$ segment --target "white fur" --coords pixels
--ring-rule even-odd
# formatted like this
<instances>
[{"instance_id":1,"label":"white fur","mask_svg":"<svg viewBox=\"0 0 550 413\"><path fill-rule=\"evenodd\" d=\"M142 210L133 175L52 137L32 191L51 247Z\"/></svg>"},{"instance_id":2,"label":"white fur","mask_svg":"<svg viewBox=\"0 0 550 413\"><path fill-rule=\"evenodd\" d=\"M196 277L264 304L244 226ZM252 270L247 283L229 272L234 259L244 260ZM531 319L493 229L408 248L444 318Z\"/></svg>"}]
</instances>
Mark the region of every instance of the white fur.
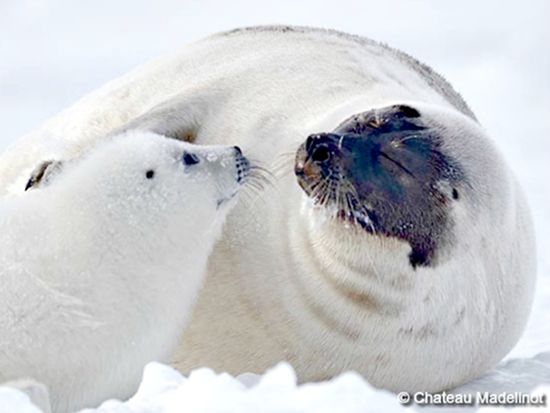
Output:
<instances>
[{"instance_id":1,"label":"white fur","mask_svg":"<svg viewBox=\"0 0 550 413\"><path fill-rule=\"evenodd\" d=\"M133 133L103 144L85 156L70 163L47 184L0 203L0 381L31 377L49 386L54 412L67 411L93 405L111 397L126 398L136 390L145 363L155 360L167 360L175 347L189 315L204 275L208 256L221 230L221 225L231 202L218 207L218 200L228 199L237 189L234 148L198 147L150 133ZM195 154L201 159L198 164L185 166L182 161L184 150ZM148 170L155 171L152 180L145 177Z\"/></svg>"},{"instance_id":2,"label":"white fur","mask_svg":"<svg viewBox=\"0 0 550 413\"><path fill-rule=\"evenodd\" d=\"M189 46L175 57L160 60L108 85L83 100L22 141L2 158L0 189L13 189L20 173L30 167L37 156L55 150L76 153L103 135L129 129L146 129L173 136L196 135L198 144L236 144L274 170L277 184L253 203L239 205L231 214L221 242L210 261L207 281L175 363L184 371L203 365L236 373L247 371L259 372L285 358L293 364L301 380L322 379L348 369L358 370L374 384L395 390L441 390L473 378L496 363L519 338L530 309L535 276L533 235L529 211L517 183L491 142L457 94L439 76L400 53L367 40L327 31L301 29L289 30L268 28L215 36ZM309 207L293 175L294 152L310 133L332 130L349 115L397 102L411 102L433 126L445 130L447 150L464 164L473 182L452 212L457 223L452 247L444 251L438 266L412 270L406 258L410 248L403 242L370 236L327 220L323 212Z\"/></svg>"}]
</instances>

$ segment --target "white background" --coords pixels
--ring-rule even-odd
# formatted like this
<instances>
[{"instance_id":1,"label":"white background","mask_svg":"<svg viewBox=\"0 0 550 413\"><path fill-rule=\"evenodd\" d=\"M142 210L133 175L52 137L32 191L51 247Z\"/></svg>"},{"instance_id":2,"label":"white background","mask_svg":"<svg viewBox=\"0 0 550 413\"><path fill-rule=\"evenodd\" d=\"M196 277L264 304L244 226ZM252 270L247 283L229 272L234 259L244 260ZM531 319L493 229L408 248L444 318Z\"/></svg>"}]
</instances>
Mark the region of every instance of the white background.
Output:
<instances>
[{"instance_id":1,"label":"white background","mask_svg":"<svg viewBox=\"0 0 550 413\"><path fill-rule=\"evenodd\" d=\"M82 96L105 82L154 57L173 52L187 43L217 31L250 25L278 23L327 27L367 36L403 50L430 65L447 78L464 97L504 153L526 189L534 213L538 237L539 263L539 283L535 308L527 333L512 355L529 356L536 352L550 349L550 214L549 200L550 160L550 1L541 0L507 1L480 0L438 1L405 0L351 1L285 1L267 2L240 0L223 1L119 0L0 0L0 150Z\"/></svg>"}]
</instances>

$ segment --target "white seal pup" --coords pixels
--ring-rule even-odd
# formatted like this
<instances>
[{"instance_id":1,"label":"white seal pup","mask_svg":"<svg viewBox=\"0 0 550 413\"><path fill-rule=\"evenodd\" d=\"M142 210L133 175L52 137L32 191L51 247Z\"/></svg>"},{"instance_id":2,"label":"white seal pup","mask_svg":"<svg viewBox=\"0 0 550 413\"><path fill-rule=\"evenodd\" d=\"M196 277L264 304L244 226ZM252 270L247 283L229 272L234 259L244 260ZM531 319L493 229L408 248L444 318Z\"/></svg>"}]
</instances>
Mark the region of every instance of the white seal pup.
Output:
<instances>
[{"instance_id":1,"label":"white seal pup","mask_svg":"<svg viewBox=\"0 0 550 413\"><path fill-rule=\"evenodd\" d=\"M107 134L130 129L148 130L201 144L239 144L252 157L273 168L275 184L255 203L237 206L229 216L224 233L209 262L208 277L174 363L185 372L200 365L237 373L246 371L259 372L283 359L292 362L301 381L327 378L345 370L355 369L375 385L398 391L439 391L462 383L494 366L518 340L529 314L535 279L535 251L529 209L514 176L467 105L443 78L408 55L364 38L324 30L282 27L262 27L223 33L190 45L175 57L159 60L105 86L31 134L0 159L0 188L6 192L21 191L25 182L20 175L51 151L77 152Z\"/></svg>"},{"instance_id":2,"label":"white seal pup","mask_svg":"<svg viewBox=\"0 0 550 413\"><path fill-rule=\"evenodd\" d=\"M226 214L234 203L234 197L248 174L248 161L235 147L200 147L149 133L133 133L102 144L81 158L66 165L46 182L34 173L24 195L0 201L0 382L32 376L49 387L54 412L63 412L92 406L112 397L127 398L136 390L145 364L154 360L167 360L177 344L190 313L206 270L207 259L219 234Z\"/></svg>"}]
</instances>

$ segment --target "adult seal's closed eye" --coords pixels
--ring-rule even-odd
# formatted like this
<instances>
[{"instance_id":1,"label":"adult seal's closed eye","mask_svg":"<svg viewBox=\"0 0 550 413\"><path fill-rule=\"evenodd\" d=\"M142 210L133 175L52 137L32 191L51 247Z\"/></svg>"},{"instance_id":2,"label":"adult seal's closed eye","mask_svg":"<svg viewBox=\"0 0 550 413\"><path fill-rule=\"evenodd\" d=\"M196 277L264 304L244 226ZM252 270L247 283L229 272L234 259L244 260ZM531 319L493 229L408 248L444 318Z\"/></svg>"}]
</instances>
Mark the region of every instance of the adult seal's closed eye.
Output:
<instances>
[{"instance_id":1,"label":"adult seal's closed eye","mask_svg":"<svg viewBox=\"0 0 550 413\"><path fill-rule=\"evenodd\" d=\"M190 314L205 272L207 259L220 232L226 214L235 203L234 197L249 173L248 161L236 147L197 147L150 133L132 133L101 145L82 158L63 163L51 161L41 163L33 172L21 196L0 202L0 283L0 382L31 377L45 384L49 389L54 413L95 406L108 398L127 398L136 392L145 363L156 360L166 360L173 351Z\"/></svg>"},{"instance_id":2,"label":"adult seal's closed eye","mask_svg":"<svg viewBox=\"0 0 550 413\"><path fill-rule=\"evenodd\" d=\"M406 54L363 38L326 30L284 27L259 27L219 34L188 46L177 56L154 62L95 93L26 138L0 159L0 187L5 193L22 192L29 173L41 159L63 159L58 152L73 153L95 144L102 136L133 129L148 130L196 143L240 145L251 157L270 167L277 179L259 199L237 205L228 218L224 233L210 260L206 282L174 363L183 371L202 365L233 373L260 372L283 359L292 362L301 381L327 378L348 369L359 371L374 385L400 391L440 391L467 381L495 365L518 340L530 311L535 275L535 250L528 205L512 173L466 103L441 76ZM72 141L59 141L58 136L71 136Z\"/></svg>"}]
</instances>

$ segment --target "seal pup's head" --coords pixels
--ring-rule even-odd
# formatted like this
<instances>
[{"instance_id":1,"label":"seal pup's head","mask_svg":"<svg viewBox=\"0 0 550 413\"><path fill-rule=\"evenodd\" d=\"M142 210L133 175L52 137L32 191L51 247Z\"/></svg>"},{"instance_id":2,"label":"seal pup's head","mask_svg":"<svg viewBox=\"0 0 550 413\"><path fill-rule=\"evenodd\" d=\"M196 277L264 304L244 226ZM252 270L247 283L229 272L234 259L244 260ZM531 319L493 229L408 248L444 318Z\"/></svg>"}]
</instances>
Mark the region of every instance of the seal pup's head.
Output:
<instances>
[{"instance_id":1,"label":"seal pup's head","mask_svg":"<svg viewBox=\"0 0 550 413\"><path fill-rule=\"evenodd\" d=\"M74 209L92 211L95 217L102 212L108 212L111 220L118 213L117 222L125 222L132 217L142 215L139 220L141 226L145 227L150 219L152 225L156 225L162 216L179 216L186 221L185 226L192 233L204 232L204 223L222 222L226 213L234 202L235 196L249 175L250 165L238 147L216 146L199 146L167 138L153 133L131 132L124 135L112 137L108 142L99 145L81 158L67 161L46 161L37 166L30 176L25 189L31 192L42 190L63 192L62 200L73 204Z\"/></svg>"},{"instance_id":2,"label":"seal pup's head","mask_svg":"<svg viewBox=\"0 0 550 413\"><path fill-rule=\"evenodd\" d=\"M429 266L436 262L440 252L453 237L453 209L472 189L472 176L477 176L482 171L471 171L468 156L476 157L476 151L490 156L483 146L485 141L474 121L467 120L465 116L420 105L396 104L371 110L351 116L333 130L310 135L298 149L295 162L295 172L300 186L316 207L344 225L376 237L389 238L407 243L410 247L409 262L412 267ZM462 119L452 119L456 115Z\"/></svg>"}]
</instances>

